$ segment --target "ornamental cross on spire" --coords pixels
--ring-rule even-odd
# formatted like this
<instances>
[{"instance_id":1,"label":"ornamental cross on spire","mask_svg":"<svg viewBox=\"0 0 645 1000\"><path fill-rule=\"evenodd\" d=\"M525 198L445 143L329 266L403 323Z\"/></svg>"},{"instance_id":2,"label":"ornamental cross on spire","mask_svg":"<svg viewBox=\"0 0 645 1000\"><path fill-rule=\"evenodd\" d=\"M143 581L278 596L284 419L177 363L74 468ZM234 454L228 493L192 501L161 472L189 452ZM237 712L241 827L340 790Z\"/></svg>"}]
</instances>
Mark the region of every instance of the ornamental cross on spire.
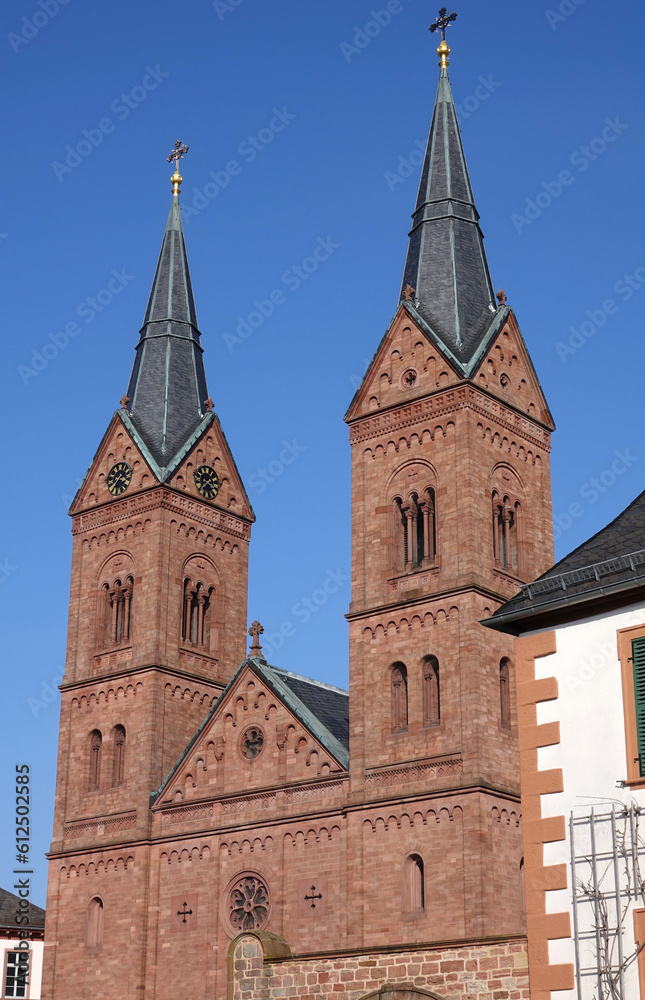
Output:
<instances>
[{"instance_id":1,"label":"ornamental cross on spire","mask_svg":"<svg viewBox=\"0 0 645 1000\"><path fill-rule=\"evenodd\" d=\"M430 30L432 32L440 29L441 33L442 41L445 41L445 36L446 28L450 26L451 23L455 21L458 15L454 12L449 14L447 9L444 5L439 11L439 16L436 22L431 25Z\"/></svg>"},{"instance_id":2,"label":"ornamental cross on spire","mask_svg":"<svg viewBox=\"0 0 645 1000\"><path fill-rule=\"evenodd\" d=\"M185 156L189 149L188 145L182 144L180 140L177 140L173 150L167 158L168 163L169 162L175 161L175 170L177 170L179 160Z\"/></svg>"}]
</instances>

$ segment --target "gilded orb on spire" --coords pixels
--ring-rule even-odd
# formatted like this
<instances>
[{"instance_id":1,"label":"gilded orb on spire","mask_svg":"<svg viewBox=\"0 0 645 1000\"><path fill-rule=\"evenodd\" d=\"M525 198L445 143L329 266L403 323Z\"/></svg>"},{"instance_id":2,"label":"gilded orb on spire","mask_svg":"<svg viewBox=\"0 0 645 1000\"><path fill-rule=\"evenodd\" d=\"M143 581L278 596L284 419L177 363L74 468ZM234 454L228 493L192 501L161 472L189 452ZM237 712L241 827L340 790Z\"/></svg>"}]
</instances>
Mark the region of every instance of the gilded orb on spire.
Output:
<instances>
[{"instance_id":1,"label":"gilded orb on spire","mask_svg":"<svg viewBox=\"0 0 645 1000\"><path fill-rule=\"evenodd\" d=\"M183 179L179 172L178 167L179 160L185 156L189 149L187 145L182 145L181 141L177 140L173 150L167 158L168 163L174 161L175 167L174 173L171 178L171 182L173 185L173 195L179 196L180 191L180 186Z\"/></svg>"},{"instance_id":2,"label":"gilded orb on spire","mask_svg":"<svg viewBox=\"0 0 645 1000\"><path fill-rule=\"evenodd\" d=\"M439 11L439 16L436 22L432 24L429 30L433 32L437 30L441 30L441 42L437 50L440 60L439 64L441 69L447 68L449 63L450 48L447 44L445 34L446 30L456 19L458 15L454 12L449 14L446 7L442 7Z\"/></svg>"}]
</instances>

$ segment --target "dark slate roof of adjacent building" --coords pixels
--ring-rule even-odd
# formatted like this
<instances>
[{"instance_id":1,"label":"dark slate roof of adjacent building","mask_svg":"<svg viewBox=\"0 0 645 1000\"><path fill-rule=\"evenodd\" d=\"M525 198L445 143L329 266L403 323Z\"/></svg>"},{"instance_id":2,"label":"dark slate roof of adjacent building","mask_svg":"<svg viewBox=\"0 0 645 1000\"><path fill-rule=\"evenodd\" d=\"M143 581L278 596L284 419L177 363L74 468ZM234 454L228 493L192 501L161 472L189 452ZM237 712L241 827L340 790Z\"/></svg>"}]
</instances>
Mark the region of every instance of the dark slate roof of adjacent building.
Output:
<instances>
[{"instance_id":1,"label":"dark slate roof of adjacent building","mask_svg":"<svg viewBox=\"0 0 645 1000\"><path fill-rule=\"evenodd\" d=\"M15 920L16 915L19 911L20 900L19 897L4 889L0 888L0 927L4 929L7 928L15 929L17 934L18 930ZM24 929L28 930L30 927L38 929L44 928L45 920L45 910L30 902L29 913L29 925L24 925Z\"/></svg>"},{"instance_id":2,"label":"dark slate roof of adjacent building","mask_svg":"<svg viewBox=\"0 0 645 1000\"><path fill-rule=\"evenodd\" d=\"M269 665L263 658L249 655L242 663L165 779L158 791L151 793L151 805L157 801L182 763L187 757L204 730L223 702L240 673L248 666L295 715L346 771L349 765L349 696L347 691Z\"/></svg>"},{"instance_id":3,"label":"dark slate roof of adjacent building","mask_svg":"<svg viewBox=\"0 0 645 1000\"><path fill-rule=\"evenodd\" d=\"M401 292L401 301L407 285L416 290L414 305L417 311L461 365L467 366L486 336L497 309L475 202L467 167L447 69L442 68L411 232Z\"/></svg>"},{"instance_id":4,"label":"dark slate roof of adjacent building","mask_svg":"<svg viewBox=\"0 0 645 1000\"><path fill-rule=\"evenodd\" d=\"M157 465L162 468L170 466L172 459L200 426L206 414L205 404L208 394L201 346L178 197L174 194L170 211L127 392L129 399L127 409L132 422Z\"/></svg>"},{"instance_id":5,"label":"dark slate roof of adjacent building","mask_svg":"<svg viewBox=\"0 0 645 1000\"><path fill-rule=\"evenodd\" d=\"M645 492L643 492L620 514L608 525L561 560L534 582L523 587L520 592L482 624L516 634L541 627L548 618L584 614L580 606L591 601L620 599L624 602L626 592L633 591L636 600L636 592L645 588Z\"/></svg>"}]
</instances>

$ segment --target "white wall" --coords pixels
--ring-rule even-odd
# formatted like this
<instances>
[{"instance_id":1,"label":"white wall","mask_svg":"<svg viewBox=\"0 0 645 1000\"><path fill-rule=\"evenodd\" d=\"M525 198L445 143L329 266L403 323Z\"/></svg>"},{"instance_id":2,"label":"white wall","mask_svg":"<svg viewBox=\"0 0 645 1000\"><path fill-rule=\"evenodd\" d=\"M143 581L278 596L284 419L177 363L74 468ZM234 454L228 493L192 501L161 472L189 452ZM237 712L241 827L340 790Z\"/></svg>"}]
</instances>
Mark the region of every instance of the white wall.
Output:
<instances>
[{"instance_id":1,"label":"white wall","mask_svg":"<svg viewBox=\"0 0 645 1000\"><path fill-rule=\"evenodd\" d=\"M538 704L537 724L560 721L561 741L560 745L538 749L538 766L541 771L561 767L564 777L564 792L542 796L542 817L564 815L568 831L570 815L584 816L593 808L599 813L635 803L645 807L645 791L620 788L618 783L627 777L621 671L617 650L617 630L645 623L645 603L620 611L556 628L557 653L536 660L537 679L556 676L559 686L559 698L555 701ZM570 853L568 840L545 845L544 865L566 864L569 886L567 890L547 893L547 912L572 911ZM555 963L574 962L573 942L564 940L550 942L550 962ZM635 1000L639 995L636 962L626 971L626 1000ZM630 913L625 926L624 940L625 956L634 950L633 920ZM552 992L552 1000L577 1000L576 990ZM584 979L582 997L589 1000L595 993L595 981Z\"/></svg>"},{"instance_id":2,"label":"white wall","mask_svg":"<svg viewBox=\"0 0 645 1000\"><path fill-rule=\"evenodd\" d=\"M41 1000L41 989L43 954L44 945L42 941L29 941L31 955L30 981L28 995L29 1000ZM20 942L20 938L14 939L0 939L1 961L0 971L3 977L0 987L0 997L4 997L4 980L5 958L7 951L16 951Z\"/></svg>"}]
</instances>

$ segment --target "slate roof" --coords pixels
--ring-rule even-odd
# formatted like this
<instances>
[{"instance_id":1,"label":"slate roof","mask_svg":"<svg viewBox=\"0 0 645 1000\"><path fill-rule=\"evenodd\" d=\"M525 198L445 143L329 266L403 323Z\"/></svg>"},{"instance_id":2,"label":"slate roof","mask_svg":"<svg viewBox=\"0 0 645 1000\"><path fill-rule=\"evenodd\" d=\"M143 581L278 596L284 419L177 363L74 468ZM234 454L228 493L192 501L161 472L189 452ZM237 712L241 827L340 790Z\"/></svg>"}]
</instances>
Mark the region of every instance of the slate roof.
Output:
<instances>
[{"instance_id":1,"label":"slate roof","mask_svg":"<svg viewBox=\"0 0 645 1000\"><path fill-rule=\"evenodd\" d=\"M467 366L485 337L497 309L471 184L469 176L447 69L443 68L441 72L410 237L401 291L401 302L407 285L417 290L414 302L416 310L460 363Z\"/></svg>"},{"instance_id":2,"label":"slate roof","mask_svg":"<svg viewBox=\"0 0 645 1000\"><path fill-rule=\"evenodd\" d=\"M8 928L17 929L15 919L20 903L19 897L8 891L0 888L0 928ZM30 902L29 915L29 925L24 925L26 930L28 926L40 929L44 928L45 920L45 910Z\"/></svg>"},{"instance_id":3,"label":"slate roof","mask_svg":"<svg viewBox=\"0 0 645 1000\"><path fill-rule=\"evenodd\" d=\"M129 399L127 410L133 424L159 467L169 467L172 459L201 424L206 414L204 404L208 395L201 345L178 196L174 195L168 219L127 392Z\"/></svg>"},{"instance_id":4,"label":"slate roof","mask_svg":"<svg viewBox=\"0 0 645 1000\"><path fill-rule=\"evenodd\" d=\"M643 492L620 514L609 524L557 563L534 582L523 587L519 593L482 623L490 627L515 634L539 627L548 616L559 615L573 607L580 614L579 605L600 599L616 597L645 587L645 492Z\"/></svg>"},{"instance_id":5,"label":"slate roof","mask_svg":"<svg viewBox=\"0 0 645 1000\"><path fill-rule=\"evenodd\" d=\"M346 771L349 765L349 694L344 690L271 666L262 658L254 656L244 660L165 779L159 789L151 794L150 805L154 804L171 781L173 776L189 754L208 724L224 701L240 673L248 666L296 716L302 723L329 752Z\"/></svg>"}]
</instances>

